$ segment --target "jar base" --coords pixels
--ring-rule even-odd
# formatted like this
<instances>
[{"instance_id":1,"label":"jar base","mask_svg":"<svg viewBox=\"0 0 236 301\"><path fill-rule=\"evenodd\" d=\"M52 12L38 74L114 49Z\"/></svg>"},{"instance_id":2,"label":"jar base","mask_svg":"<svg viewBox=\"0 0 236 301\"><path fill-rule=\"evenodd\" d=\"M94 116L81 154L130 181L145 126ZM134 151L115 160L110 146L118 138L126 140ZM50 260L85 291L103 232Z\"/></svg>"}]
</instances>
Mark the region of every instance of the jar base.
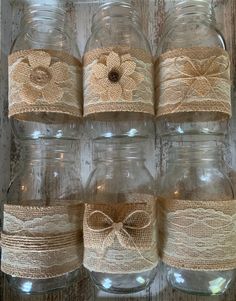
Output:
<instances>
[{"instance_id":1,"label":"jar base","mask_svg":"<svg viewBox=\"0 0 236 301\"><path fill-rule=\"evenodd\" d=\"M90 272L90 275L95 285L100 289L108 293L119 294L128 294L142 291L143 290L150 286L156 276L157 270L156 268L152 269L152 270L144 272L128 274L112 274L108 273Z\"/></svg>"},{"instance_id":2,"label":"jar base","mask_svg":"<svg viewBox=\"0 0 236 301\"><path fill-rule=\"evenodd\" d=\"M196 271L186 270L174 268L168 268L167 278L172 287L185 293L202 296L215 296L224 294L234 279L234 270L226 271Z\"/></svg>"},{"instance_id":3,"label":"jar base","mask_svg":"<svg viewBox=\"0 0 236 301\"><path fill-rule=\"evenodd\" d=\"M39 294L46 293L67 287L73 283L74 281L79 280L81 273L79 268L78 270L68 273L62 276L53 278L45 279L30 279L25 278L13 277L9 275L6 275L6 278L9 284L10 288L16 291L21 294L28 295L35 295Z\"/></svg>"}]
</instances>

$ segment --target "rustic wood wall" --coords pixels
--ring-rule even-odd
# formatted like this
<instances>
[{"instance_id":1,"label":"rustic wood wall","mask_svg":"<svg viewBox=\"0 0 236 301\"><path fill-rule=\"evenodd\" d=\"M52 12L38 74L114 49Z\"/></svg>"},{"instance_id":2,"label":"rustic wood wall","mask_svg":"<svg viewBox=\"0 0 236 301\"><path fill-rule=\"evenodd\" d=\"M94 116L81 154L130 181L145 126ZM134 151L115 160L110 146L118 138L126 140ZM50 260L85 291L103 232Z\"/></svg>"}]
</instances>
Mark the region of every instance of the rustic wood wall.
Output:
<instances>
[{"instance_id":1,"label":"rustic wood wall","mask_svg":"<svg viewBox=\"0 0 236 301\"><path fill-rule=\"evenodd\" d=\"M84 47L90 33L92 15L97 10L99 3L105 1L99 0L95 1L85 0L12 0L1 0L0 8L1 20L1 33L0 37L1 43L0 84L0 162L0 194L1 200L4 200L7 187L10 180L10 160L13 171L20 146L18 142L12 141L10 127L7 117L7 57L11 44L18 32L21 17L28 4L33 2L36 3L44 2L49 3L55 3L55 5L65 6L69 18L70 18L81 53L83 53ZM90 282L86 273L84 273L84 280L80 283L76 283L67 289L46 295L33 297L29 296L20 296L10 290L6 281L2 280L2 300L7 301L70 301L121 300L126 301L130 300L157 301L236 301L236 285L229 290L224 296L218 297L210 297L190 296L174 290L166 283L166 272L165 267L161 266L155 281L150 288L143 292L127 296L118 296L105 294L97 290ZM154 55L157 48L160 35L163 28L163 21L166 11L179 0L132 0L140 14L142 18L143 29L147 35L152 47ZM232 73L234 74L236 70L236 0L212 0L216 10L218 26L224 33L228 49L232 59L233 64ZM81 154L80 161L83 172L83 182L85 182L92 167L91 158L91 144L87 137L86 132L81 129ZM158 163L158 150L154 153L154 139L152 139L149 144L147 151L149 159L147 164L154 176L156 174ZM236 122L232 121L232 136L231 143L236 147ZM233 158L236 158L236 152L232 148ZM234 96L233 103L236 103L236 96ZM234 161L236 168L236 159Z\"/></svg>"}]
</instances>

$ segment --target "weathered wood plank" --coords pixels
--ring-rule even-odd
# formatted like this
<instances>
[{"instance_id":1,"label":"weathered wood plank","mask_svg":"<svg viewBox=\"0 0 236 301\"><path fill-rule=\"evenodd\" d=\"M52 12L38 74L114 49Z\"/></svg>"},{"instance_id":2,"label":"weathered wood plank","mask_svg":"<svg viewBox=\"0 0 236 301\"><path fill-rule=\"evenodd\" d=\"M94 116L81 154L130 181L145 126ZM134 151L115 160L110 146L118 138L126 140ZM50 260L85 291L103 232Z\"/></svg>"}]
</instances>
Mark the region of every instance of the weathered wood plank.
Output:
<instances>
[{"instance_id":1,"label":"weathered wood plank","mask_svg":"<svg viewBox=\"0 0 236 301\"><path fill-rule=\"evenodd\" d=\"M40 296L20 296L10 290L6 282L4 286L4 301L92 301L115 300L132 301L138 300L147 301L236 301L236 286L229 290L225 296L217 297L204 297L187 295L174 290L167 284L165 267L161 266L155 281L150 288L143 292L127 296L119 296L102 293L94 288L87 277L79 284L75 284L68 289ZM2 33L1 40L1 93L0 112L0 153L3 154L0 163L0 170L9 170L9 159L10 137L9 125L6 117L7 101L7 71L6 58L11 42L19 31L19 21L24 10L28 3L36 3L45 2L45 0L13 0L14 6L12 17L12 25L11 27L11 16L9 0L1 1L2 9L1 14L4 18L1 22ZM61 5L65 4L66 10L74 31L75 37L78 43L81 53L83 53L86 42L90 34L91 23L93 13L97 10L98 6L104 0L77 0L71 1L47 0L47 3L53 4L58 3ZM160 35L163 29L163 22L166 10L179 0L131 0L135 5L141 16L142 20L142 26L151 44L153 54L155 54L158 46ZM228 49L231 55L235 71L236 65L236 41L235 37L236 33L236 0L214 0L219 28L224 31ZM85 183L89 173L92 169L91 142L87 136L87 124L81 130L81 151L78 155L83 171L83 182ZM147 164L154 175L158 163L153 152L154 146L152 141L148 147L149 159ZM4 194L9 181L4 172L4 177L0 177L0 187ZM155 156L158 157L158 151ZM10 32L12 27L12 35Z\"/></svg>"}]
</instances>

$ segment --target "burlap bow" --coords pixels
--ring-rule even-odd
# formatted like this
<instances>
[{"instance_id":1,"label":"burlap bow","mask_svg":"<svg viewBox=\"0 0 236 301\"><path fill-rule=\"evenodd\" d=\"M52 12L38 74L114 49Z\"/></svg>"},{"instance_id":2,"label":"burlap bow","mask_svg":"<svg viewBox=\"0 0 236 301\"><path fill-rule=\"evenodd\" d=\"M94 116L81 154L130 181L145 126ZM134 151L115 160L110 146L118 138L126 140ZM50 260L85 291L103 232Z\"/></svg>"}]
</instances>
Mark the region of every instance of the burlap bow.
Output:
<instances>
[{"instance_id":1,"label":"burlap bow","mask_svg":"<svg viewBox=\"0 0 236 301\"><path fill-rule=\"evenodd\" d=\"M146 211L142 210L136 210L127 215L122 221L116 222L110 217L105 213L99 210L95 210L89 215L88 220L88 228L95 233L99 234L101 243L100 247L104 250L111 246L117 238L121 246L127 249L132 249L145 248L151 244L151 236L147 234L147 239L145 245L140 245L140 231L148 228L151 223L151 219L149 215Z\"/></svg>"}]
</instances>

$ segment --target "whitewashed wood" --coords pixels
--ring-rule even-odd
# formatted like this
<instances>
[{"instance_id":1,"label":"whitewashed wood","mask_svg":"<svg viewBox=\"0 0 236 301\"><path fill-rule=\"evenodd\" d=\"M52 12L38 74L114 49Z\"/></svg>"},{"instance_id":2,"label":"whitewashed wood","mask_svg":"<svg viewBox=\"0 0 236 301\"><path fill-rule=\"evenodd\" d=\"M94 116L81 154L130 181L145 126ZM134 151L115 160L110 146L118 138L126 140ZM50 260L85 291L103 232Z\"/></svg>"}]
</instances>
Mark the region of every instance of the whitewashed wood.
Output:
<instances>
[{"instance_id":1,"label":"whitewashed wood","mask_svg":"<svg viewBox=\"0 0 236 301\"><path fill-rule=\"evenodd\" d=\"M6 116L7 100L7 75L6 56L9 51L11 43L19 31L19 22L23 12L29 3L41 3L46 2L50 4L56 4L65 7L73 29L81 54L83 54L85 44L90 34L91 23L93 13L98 9L98 4L104 2L103 0L92 1L88 0L60 1L62 0L12 0L13 9L11 9L9 0L1 0L1 15L3 18L1 21L1 79L0 126L0 170L5 172L0 177L0 192L2 191L2 199L6 190L9 179L10 130ZM84 281L66 290L60 291L43 296L31 297L20 297L15 292L10 291L6 283L4 289L4 301L78 301L115 300L132 301L138 300L149 301L236 301L236 288L230 289L225 296L217 297L208 297L190 296L174 290L166 283L166 272L165 267L161 266L155 281L150 288L143 292L127 296L119 296L102 293L92 286L86 275ZM135 6L139 12L142 18L142 26L151 44L153 54L155 54L163 27L163 21L166 10L179 0L130 0ZM216 12L219 28L224 31L228 48L234 63L234 68L236 67L235 60L236 55L235 46L235 36L236 0L215 0ZM88 124L82 126L81 131L81 153L78 152L78 160L81 164L83 183L85 183L92 168L91 141L87 138ZM154 139L151 139L147 148L148 160L147 164L152 174L155 176L160 165L159 158L159 150L154 151ZM19 152L14 149L18 145L14 141L11 145L12 149L12 161L15 162ZM233 136L232 140L236 148L236 140ZM101 130L99 125L96 132Z\"/></svg>"}]
</instances>

